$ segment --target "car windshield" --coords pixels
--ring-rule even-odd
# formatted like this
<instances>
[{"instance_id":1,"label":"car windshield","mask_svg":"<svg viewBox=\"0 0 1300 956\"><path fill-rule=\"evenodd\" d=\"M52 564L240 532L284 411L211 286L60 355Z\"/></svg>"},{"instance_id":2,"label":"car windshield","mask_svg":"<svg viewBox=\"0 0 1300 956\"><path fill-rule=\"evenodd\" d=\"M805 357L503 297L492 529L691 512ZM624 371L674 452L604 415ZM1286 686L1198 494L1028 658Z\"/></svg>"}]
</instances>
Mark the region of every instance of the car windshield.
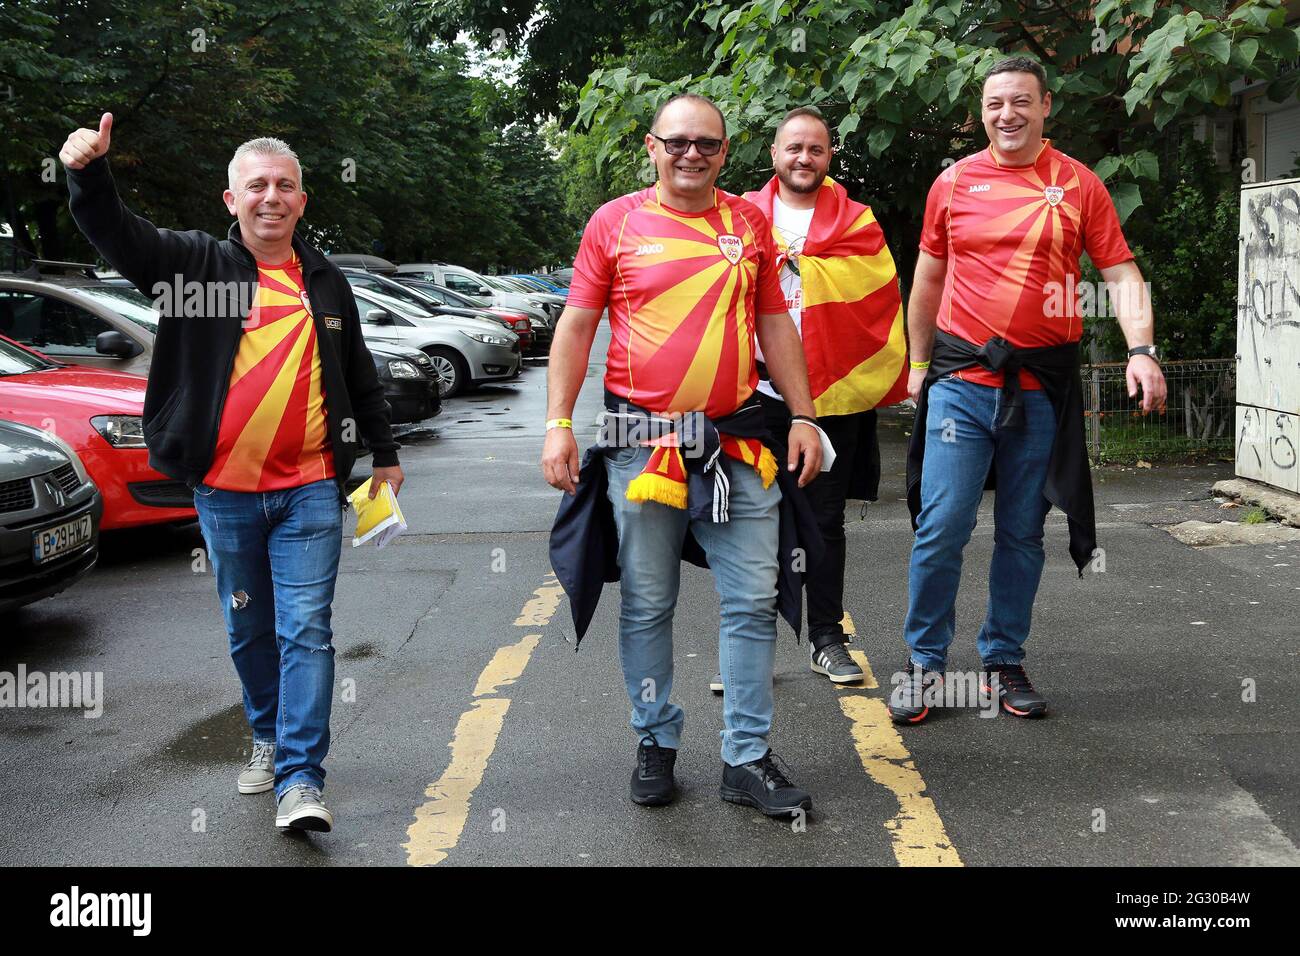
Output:
<instances>
[{"instance_id":1,"label":"car windshield","mask_svg":"<svg viewBox=\"0 0 1300 956\"><path fill-rule=\"evenodd\" d=\"M104 285L98 286L78 287L75 291L80 295L91 298L152 333L157 334L160 314L149 299L134 288L130 288Z\"/></svg>"},{"instance_id":2,"label":"car windshield","mask_svg":"<svg viewBox=\"0 0 1300 956\"><path fill-rule=\"evenodd\" d=\"M16 375L34 371L56 368L55 364L44 360L33 353L20 348L4 340L0 340L0 376Z\"/></svg>"},{"instance_id":3,"label":"car windshield","mask_svg":"<svg viewBox=\"0 0 1300 956\"><path fill-rule=\"evenodd\" d=\"M363 316L370 308L383 308L400 316L407 319L434 318L432 314L425 309L385 294L366 290L363 295L358 295L354 289L359 309Z\"/></svg>"},{"instance_id":4,"label":"car windshield","mask_svg":"<svg viewBox=\"0 0 1300 956\"><path fill-rule=\"evenodd\" d=\"M518 290L513 288L497 277L488 277L479 277L484 284L499 291L512 292L517 292Z\"/></svg>"},{"instance_id":5,"label":"car windshield","mask_svg":"<svg viewBox=\"0 0 1300 956\"><path fill-rule=\"evenodd\" d=\"M415 287L421 291L427 291L439 298L446 304L453 307L479 309L481 304L459 293L433 283L423 283Z\"/></svg>"},{"instance_id":6,"label":"car windshield","mask_svg":"<svg viewBox=\"0 0 1300 956\"><path fill-rule=\"evenodd\" d=\"M500 277L494 277L500 287L507 291L523 294L536 294L538 290L531 288L527 284L515 279Z\"/></svg>"},{"instance_id":7,"label":"car windshield","mask_svg":"<svg viewBox=\"0 0 1300 956\"><path fill-rule=\"evenodd\" d=\"M516 282L524 285L535 291L547 292L551 291L544 282L540 281L528 276L512 276L511 279Z\"/></svg>"},{"instance_id":8,"label":"car windshield","mask_svg":"<svg viewBox=\"0 0 1300 956\"><path fill-rule=\"evenodd\" d=\"M407 288L395 282L377 280L376 284L380 286L379 294L392 298L397 299L422 312L429 312L432 303L418 291ZM368 286L366 291L377 291Z\"/></svg>"}]
</instances>

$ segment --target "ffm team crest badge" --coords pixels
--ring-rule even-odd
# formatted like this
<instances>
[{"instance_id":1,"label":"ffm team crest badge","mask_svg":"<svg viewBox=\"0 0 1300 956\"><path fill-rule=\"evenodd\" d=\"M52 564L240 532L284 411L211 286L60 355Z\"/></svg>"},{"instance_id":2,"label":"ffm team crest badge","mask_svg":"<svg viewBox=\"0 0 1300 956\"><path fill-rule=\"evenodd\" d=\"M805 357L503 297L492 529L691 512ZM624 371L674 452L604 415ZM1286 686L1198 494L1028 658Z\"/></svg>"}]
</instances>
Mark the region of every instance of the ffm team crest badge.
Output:
<instances>
[{"instance_id":1,"label":"ffm team crest badge","mask_svg":"<svg viewBox=\"0 0 1300 956\"><path fill-rule=\"evenodd\" d=\"M1051 207L1056 207L1062 200L1064 196L1064 187L1054 185L1045 187L1044 192L1045 197Z\"/></svg>"},{"instance_id":2,"label":"ffm team crest badge","mask_svg":"<svg viewBox=\"0 0 1300 956\"><path fill-rule=\"evenodd\" d=\"M725 234L718 237L718 245L721 252L733 266L739 262L743 254L743 242L737 235Z\"/></svg>"}]
</instances>

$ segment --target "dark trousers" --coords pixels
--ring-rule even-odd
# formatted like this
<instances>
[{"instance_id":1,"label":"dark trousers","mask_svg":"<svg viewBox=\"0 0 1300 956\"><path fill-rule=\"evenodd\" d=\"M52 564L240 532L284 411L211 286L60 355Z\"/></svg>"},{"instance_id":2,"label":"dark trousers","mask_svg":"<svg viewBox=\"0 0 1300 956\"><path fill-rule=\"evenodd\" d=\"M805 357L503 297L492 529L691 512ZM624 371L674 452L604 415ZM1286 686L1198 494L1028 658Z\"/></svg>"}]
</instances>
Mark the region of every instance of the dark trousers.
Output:
<instances>
[{"instance_id":1,"label":"dark trousers","mask_svg":"<svg viewBox=\"0 0 1300 956\"><path fill-rule=\"evenodd\" d=\"M824 561L805 576L805 588L810 641L816 650L834 642L845 643L847 639L842 628L846 544L844 520L846 500L863 425L862 416L875 416L874 410L850 415L818 417L818 422L829 438L836 452L836 462L830 471L823 472L802 489L812 507L825 543ZM787 443L792 415L784 402L758 391L773 439L773 450L782 469L786 467Z\"/></svg>"}]
</instances>

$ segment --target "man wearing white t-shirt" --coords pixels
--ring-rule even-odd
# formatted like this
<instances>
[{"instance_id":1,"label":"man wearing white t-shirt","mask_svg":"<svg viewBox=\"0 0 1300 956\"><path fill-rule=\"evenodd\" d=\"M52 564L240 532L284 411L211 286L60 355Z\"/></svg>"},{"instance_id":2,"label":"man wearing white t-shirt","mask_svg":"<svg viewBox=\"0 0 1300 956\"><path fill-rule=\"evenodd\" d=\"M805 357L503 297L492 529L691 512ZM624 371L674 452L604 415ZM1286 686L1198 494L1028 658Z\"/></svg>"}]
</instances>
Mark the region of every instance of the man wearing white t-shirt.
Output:
<instances>
[{"instance_id":1,"label":"man wearing white t-shirt","mask_svg":"<svg viewBox=\"0 0 1300 956\"><path fill-rule=\"evenodd\" d=\"M843 187L827 176L833 152L829 126L817 109L803 106L788 113L777 128L771 154L775 176L763 189L744 195L769 217L779 254L780 280L786 306L803 340L818 421L834 450L833 464L803 489L816 514L826 545L826 559L805 577L812 670L839 684L861 682L864 672L848 653L842 621L846 545L843 516L847 497L875 500L879 476L875 407L906 398L906 367L901 300L896 273L884 236L869 208L850 199ZM760 349L758 390L773 436L785 435L790 427L790 410L766 374Z\"/></svg>"}]
</instances>

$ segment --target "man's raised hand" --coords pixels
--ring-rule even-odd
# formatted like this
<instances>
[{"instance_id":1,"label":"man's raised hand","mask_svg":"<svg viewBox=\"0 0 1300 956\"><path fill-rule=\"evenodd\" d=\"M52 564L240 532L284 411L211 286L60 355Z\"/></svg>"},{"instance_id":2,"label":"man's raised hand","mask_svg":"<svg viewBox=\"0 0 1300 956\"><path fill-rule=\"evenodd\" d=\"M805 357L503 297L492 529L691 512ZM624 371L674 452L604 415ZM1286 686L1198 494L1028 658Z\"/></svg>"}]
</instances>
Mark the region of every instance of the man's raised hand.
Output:
<instances>
[{"instance_id":1,"label":"man's raised hand","mask_svg":"<svg viewBox=\"0 0 1300 956\"><path fill-rule=\"evenodd\" d=\"M112 113L104 113L101 117L98 130L83 128L77 129L69 136L59 154L61 161L67 168L77 170L81 169L94 160L106 154L110 146L113 117Z\"/></svg>"}]
</instances>

